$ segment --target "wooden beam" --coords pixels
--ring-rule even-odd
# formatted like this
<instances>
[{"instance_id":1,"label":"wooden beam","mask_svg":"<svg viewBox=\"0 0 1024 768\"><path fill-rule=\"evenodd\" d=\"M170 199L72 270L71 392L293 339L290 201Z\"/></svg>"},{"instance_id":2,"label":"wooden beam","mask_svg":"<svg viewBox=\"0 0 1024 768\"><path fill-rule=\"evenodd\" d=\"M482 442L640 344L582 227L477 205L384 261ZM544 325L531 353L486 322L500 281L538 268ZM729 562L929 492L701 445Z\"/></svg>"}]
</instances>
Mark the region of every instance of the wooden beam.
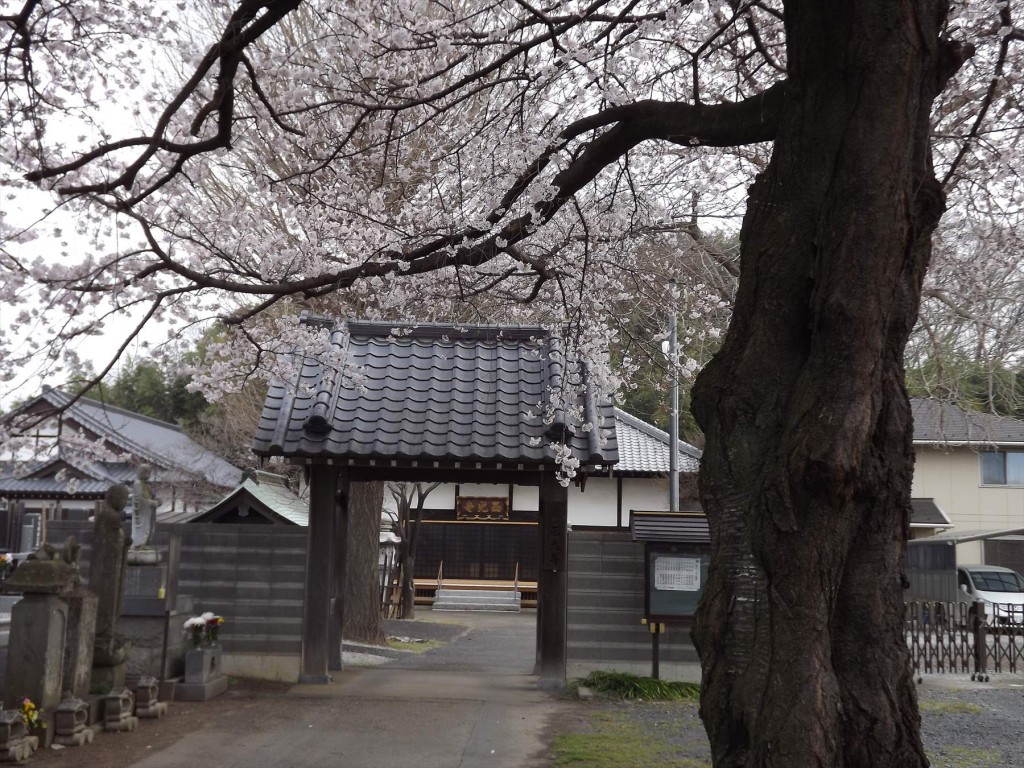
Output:
<instances>
[{"instance_id":1,"label":"wooden beam","mask_svg":"<svg viewBox=\"0 0 1024 768\"><path fill-rule=\"evenodd\" d=\"M334 558L334 527L336 515L338 476L338 468L325 465L315 465L310 468L310 492L307 555L299 683L329 683L329 631L332 565Z\"/></svg>"},{"instance_id":2,"label":"wooden beam","mask_svg":"<svg viewBox=\"0 0 1024 768\"><path fill-rule=\"evenodd\" d=\"M540 515L539 530L540 562L538 585L537 642L537 662L535 672L544 680L564 683L566 674L567 614L567 587L568 583L567 562L568 492L557 480L553 471L544 474L540 489Z\"/></svg>"},{"instance_id":3,"label":"wooden beam","mask_svg":"<svg viewBox=\"0 0 1024 768\"><path fill-rule=\"evenodd\" d=\"M352 481L388 481L493 484L510 484L538 486L541 481L542 473L535 469L494 469L406 467L352 467L347 470Z\"/></svg>"}]
</instances>

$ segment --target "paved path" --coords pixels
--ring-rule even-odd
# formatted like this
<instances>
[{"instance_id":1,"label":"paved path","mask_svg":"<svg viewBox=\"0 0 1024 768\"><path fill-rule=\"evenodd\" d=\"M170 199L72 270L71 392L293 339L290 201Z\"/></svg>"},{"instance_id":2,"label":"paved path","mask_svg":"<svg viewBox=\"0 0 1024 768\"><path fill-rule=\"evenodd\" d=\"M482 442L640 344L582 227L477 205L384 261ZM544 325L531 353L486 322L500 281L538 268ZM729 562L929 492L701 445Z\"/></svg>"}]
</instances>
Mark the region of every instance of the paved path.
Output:
<instances>
[{"instance_id":1,"label":"paved path","mask_svg":"<svg viewBox=\"0 0 1024 768\"><path fill-rule=\"evenodd\" d=\"M297 768L331 766L342 768L523 768L546 765L541 737L548 719L563 705L553 696L538 689L532 672L535 644L535 614L432 614L426 610L420 615L432 621L466 624L465 630L435 627L440 635L455 635L446 647L405 657L381 666L345 669L332 683L322 686L295 686L271 705L246 710L244 722L217 722L136 764L134 768L174 768L204 764L221 768ZM431 632L414 633L415 625L402 633L415 636Z\"/></svg>"}]
</instances>

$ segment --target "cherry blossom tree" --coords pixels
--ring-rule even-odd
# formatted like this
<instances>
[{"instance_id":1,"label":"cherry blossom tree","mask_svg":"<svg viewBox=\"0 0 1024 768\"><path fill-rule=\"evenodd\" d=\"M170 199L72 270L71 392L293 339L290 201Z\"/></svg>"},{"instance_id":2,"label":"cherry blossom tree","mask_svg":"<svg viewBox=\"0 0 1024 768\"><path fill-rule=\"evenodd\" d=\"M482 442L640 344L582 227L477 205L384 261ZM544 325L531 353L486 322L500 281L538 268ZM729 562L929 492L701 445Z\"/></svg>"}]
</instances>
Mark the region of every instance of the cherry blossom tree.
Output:
<instances>
[{"instance_id":1,"label":"cherry blossom tree","mask_svg":"<svg viewBox=\"0 0 1024 768\"><path fill-rule=\"evenodd\" d=\"M335 303L374 318L420 312L460 320L539 321L557 326L605 390L619 383L604 350L624 331L622 310L653 271L634 243L693 243L715 276L738 278L734 295L714 278L679 281L694 313L734 306L722 347L696 379L693 410L707 438L700 493L712 527L712 566L694 635L704 675L701 709L717 766L926 766L902 626L901 572L910 511L911 432L902 357L924 296L926 311L979 312L988 293L927 278L934 234L949 206L935 277L982 253L1014 281L1019 245L1010 233L999 257L984 245L992 233L1020 230L1020 42L1009 3L935 0L661 2L654 0L530 3L247 0L201 10L158 3L24 0L6 4L0 117L6 202L0 256L5 334L0 346L6 376L33 360L68 361L78 341L128 314L132 321L111 361L154 321L174 332L214 315L234 330L201 382L211 391L237 374L271 374L281 352L300 344L311 354L328 354L324 339L297 326L296 307ZM707 232L741 218L739 262L711 246ZM54 195L52 207L39 212L29 186ZM996 317L1012 324L1012 306L1001 304Z\"/></svg>"}]
</instances>

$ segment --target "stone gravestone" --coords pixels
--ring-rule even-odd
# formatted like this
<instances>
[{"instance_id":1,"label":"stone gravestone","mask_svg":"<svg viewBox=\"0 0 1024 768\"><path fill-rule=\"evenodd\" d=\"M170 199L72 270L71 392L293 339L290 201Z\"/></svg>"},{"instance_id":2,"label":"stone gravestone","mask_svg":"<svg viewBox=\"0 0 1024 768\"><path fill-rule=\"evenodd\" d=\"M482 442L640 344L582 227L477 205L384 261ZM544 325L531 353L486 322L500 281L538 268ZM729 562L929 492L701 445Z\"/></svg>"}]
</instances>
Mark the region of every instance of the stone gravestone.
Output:
<instances>
[{"instance_id":1,"label":"stone gravestone","mask_svg":"<svg viewBox=\"0 0 1024 768\"><path fill-rule=\"evenodd\" d=\"M97 596L82 584L80 578L75 577L73 589L59 596L68 605L68 619L63 668L63 691L78 697L85 697L90 691L98 601ZM65 546L64 560L73 566L78 573L78 542L72 537Z\"/></svg>"},{"instance_id":2,"label":"stone gravestone","mask_svg":"<svg viewBox=\"0 0 1024 768\"><path fill-rule=\"evenodd\" d=\"M128 488L120 483L108 488L103 505L95 517L89 587L98 597L95 641L92 664L92 690L104 692L124 685L125 665L131 646L115 632L121 610L128 546L122 523L123 512L129 496Z\"/></svg>"},{"instance_id":3,"label":"stone gravestone","mask_svg":"<svg viewBox=\"0 0 1024 768\"><path fill-rule=\"evenodd\" d=\"M62 554L46 543L18 568L14 575L0 587L4 592L22 592L22 598L12 609L11 629L5 678L4 698L7 702L29 697L40 709L54 708L61 700L64 671L65 646L70 618L69 604L61 598L81 586L77 565L77 544L71 538Z\"/></svg>"},{"instance_id":4,"label":"stone gravestone","mask_svg":"<svg viewBox=\"0 0 1024 768\"><path fill-rule=\"evenodd\" d=\"M185 680L177 686L175 698L180 701L206 701L225 692L228 687L228 678L221 670L221 648L215 644L189 650L186 655Z\"/></svg>"}]
</instances>

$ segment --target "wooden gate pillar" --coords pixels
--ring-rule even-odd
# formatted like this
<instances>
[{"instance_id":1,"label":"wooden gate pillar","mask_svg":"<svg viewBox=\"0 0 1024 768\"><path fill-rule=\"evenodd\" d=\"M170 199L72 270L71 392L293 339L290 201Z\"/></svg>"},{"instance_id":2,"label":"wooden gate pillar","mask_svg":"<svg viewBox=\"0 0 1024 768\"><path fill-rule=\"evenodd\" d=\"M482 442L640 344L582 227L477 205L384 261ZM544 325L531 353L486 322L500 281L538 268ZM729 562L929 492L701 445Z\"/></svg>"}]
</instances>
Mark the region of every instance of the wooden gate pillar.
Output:
<instances>
[{"instance_id":1,"label":"wooden gate pillar","mask_svg":"<svg viewBox=\"0 0 1024 768\"><path fill-rule=\"evenodd\" d=\"M310 468L310 494L307 536L307 554L299 683L329 683L331 593L333 581L332 576L336 539L335 534L336 506L345 505L347 515L347 498L338 494L339 469L333 466L313 464Z\"/></svg>"},{"instance_id":2,"label":"wooden gate pillar","mask_svg":"<svg viewBox=\"0 0 1024 768\"><path fill-rule=\"evenodd\" d=\"M349 491L349 482L346 474L341 472L338 478L333 537L335 545L333 559L332 598L330 610L329 635L329 651L328 666L329 670L342 670L342 656L344 613L344 604L346 573L346 563L348 555L348 535L349 513L348 507Z\"/></svg>"},{"instance_id":3,"label":"wooden gate pillar","mask_svg":"<svg viewBox=\"0 0 1024 768\"><path fill-rule=\"evenodd\" d=\"M564 682L566 674L568 560L567 556L568 492L558 481L553 472L544 472L540 489L540 557L537 622L537 661L535 673L545 680Z\"/></svg>"}]
</instances>

